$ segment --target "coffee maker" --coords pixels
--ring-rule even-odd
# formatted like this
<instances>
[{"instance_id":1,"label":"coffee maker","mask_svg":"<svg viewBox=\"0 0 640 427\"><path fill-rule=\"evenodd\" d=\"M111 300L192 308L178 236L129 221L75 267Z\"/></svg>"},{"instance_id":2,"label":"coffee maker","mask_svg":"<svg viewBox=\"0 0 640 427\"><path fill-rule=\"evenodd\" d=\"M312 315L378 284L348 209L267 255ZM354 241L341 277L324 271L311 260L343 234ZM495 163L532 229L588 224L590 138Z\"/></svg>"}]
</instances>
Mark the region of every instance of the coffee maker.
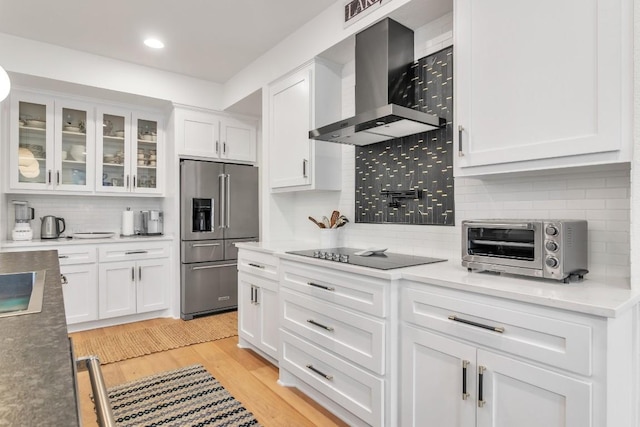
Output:
<instances>
[{"instance_id":1,"label":"coffee maker","mask_svg":"<svg viewBox=\"0 0 640 427\"><path fill-rule=\"evenodd\" d=\"M148 210L146 211L141 211L142 217L142 235L146 235L150 236L157 235L162 235L163 231L163 212L158 210Z\"/></svg>"},{"instance_id":2,"label":"coffee maker","mask_svg":"<svg viewBox=\"0 0 640 427\"><path fill-rule=\"evenodd\" d=\"M22 201L12 201L15 209L15 224L12 233L12 240L17 241L25 241L32 240L33 234L30 224L30 221L34 219L34 209L28 206L28 202Z\"/></svg>"}]
</instances>

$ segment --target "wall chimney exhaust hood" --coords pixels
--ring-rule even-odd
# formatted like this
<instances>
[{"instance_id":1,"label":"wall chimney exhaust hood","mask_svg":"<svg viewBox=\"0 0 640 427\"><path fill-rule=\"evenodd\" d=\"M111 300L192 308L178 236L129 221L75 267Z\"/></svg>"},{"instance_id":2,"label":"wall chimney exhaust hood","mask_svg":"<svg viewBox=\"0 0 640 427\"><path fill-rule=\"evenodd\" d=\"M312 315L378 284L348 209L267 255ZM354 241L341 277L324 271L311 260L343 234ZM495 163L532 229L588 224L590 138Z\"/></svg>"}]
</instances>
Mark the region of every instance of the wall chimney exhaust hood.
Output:
<instances>
[{"instance_id":1,"label":"wall chimney exhaust hood","mask_svg":"<svg viewBox=\"0 0 640 427\"><path fill-rule=\"evenodd\" d=\"M415 94L410 90L411 68L414 61L414 38L412 30L391 19L387 18L356 34L355 42L356 102L356 116L309 131L309 138L317 140L357 145L361 146L432 130L442 127L446 124L445 119L407 107L415 104Z\"/></svg>"}]
</instances>

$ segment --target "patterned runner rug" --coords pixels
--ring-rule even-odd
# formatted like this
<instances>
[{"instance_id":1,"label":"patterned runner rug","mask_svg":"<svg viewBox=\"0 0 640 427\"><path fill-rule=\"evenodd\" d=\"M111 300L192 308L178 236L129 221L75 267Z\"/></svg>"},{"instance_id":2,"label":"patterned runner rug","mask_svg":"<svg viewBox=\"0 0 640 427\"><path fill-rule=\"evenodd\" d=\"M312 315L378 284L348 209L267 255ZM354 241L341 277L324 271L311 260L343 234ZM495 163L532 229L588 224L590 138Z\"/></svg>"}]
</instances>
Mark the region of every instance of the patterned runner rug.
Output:
<instances>
[{"instance_id":1,"label":"patterned runner rug","mask_svg":"<svg viewBox=\"0 0 640 427\"><path fill-rule=\"evenodd\" d=\"M147 377L108 389L108 394L116 421L118 426L216 426L234 427L239 426L256 426L260 425L252 414L238 401L201 365L195 365Z\"/></svg>"},{"instance_id":2,"label":"patterned runner rug","mask_svg":"<svg viewBox=\"0 0 640 427\"><path fill-rule=\"evenodd\" d=\"M76 357L95 355L99 357L101 364L105 364L195 344L231 337L237 335L237 311L233 311L199 318L188 321L177 319L162 325L113 334L108 333L103 336L87 339L73 339L74 349Z\"/></svg>"}]
</instances>

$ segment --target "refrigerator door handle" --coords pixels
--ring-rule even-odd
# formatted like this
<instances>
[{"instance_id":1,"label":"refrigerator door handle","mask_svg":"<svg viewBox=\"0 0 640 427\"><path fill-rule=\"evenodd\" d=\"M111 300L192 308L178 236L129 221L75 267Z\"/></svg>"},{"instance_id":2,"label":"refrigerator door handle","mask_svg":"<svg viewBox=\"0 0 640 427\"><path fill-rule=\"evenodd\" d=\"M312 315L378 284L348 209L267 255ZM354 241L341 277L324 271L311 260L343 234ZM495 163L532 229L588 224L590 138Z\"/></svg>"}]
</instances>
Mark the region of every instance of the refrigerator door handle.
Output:
<instances>
[{"instance_id":1,"label":"refrigerator door handle","mask_svg":"<svg viewBox=\"0 0 640 427\"><path fill-rule=\"evenodd\" d=\"M191 270L198 270L211 269L225 267L232 267L238 265L234 263L235 264L225 264L217 265L199 266L195 266L191 267Z\"/></svg>"},{"instance_id":2,"label":"refrigerator door handle","mask_svg":"<svg viewBox=\"0 0 640 427\"><path fill-rule=\"evenodd\" d=\"M225 217L227 197L226 193L225 178L225 174L220 174L218 177L219 182L220 194L220 228L226 228Z\"/></svg>"},{"instance_id":3,"label":"refrigerator door handle","mask_svg":"<svg viewBox=\"0 0 640 427\"><path fill-rule=\"evenodd\" d=\"M231 178L230 174L226 174L225 177L226 185L225 196L226 194L226 199L225 203L226 211L225 228L229 228L230 226L230 196L231 192L230 183Z\"/></svg>"}]
</instances>

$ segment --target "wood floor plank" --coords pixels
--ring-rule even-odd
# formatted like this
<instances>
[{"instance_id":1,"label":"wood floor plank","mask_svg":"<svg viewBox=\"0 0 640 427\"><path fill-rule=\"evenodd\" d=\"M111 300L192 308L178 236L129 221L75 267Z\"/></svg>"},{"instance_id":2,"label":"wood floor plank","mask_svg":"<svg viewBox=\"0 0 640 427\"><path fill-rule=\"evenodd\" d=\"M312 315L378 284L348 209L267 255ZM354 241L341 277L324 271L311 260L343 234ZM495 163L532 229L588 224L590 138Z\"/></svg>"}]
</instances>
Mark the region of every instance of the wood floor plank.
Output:
<instances>
[{"instance_id":1,"label":"wood floor plank","mask_svg":"<svg viewBox=\"0 0 640 427\"><path fill-rule=\"evenodd\" d=\"M175 349L113 363L102 365L102 372L107 388L146 376L195 364L201 364L237 399L252 413L264 427L347 426L342 421L297 390L277 385L278 369L253 351L237 347L238 337L231 337L219 340ZM84 426L92 427L97 426L92 402L89 378L87 372L80 372L78 377L81 411ZM96 330L78 332L70 335L76 339L81 340L134 328L154 326L168 321L164 319L155 319L128 326L122 325Z\"/></svg>"}]
</instances>

